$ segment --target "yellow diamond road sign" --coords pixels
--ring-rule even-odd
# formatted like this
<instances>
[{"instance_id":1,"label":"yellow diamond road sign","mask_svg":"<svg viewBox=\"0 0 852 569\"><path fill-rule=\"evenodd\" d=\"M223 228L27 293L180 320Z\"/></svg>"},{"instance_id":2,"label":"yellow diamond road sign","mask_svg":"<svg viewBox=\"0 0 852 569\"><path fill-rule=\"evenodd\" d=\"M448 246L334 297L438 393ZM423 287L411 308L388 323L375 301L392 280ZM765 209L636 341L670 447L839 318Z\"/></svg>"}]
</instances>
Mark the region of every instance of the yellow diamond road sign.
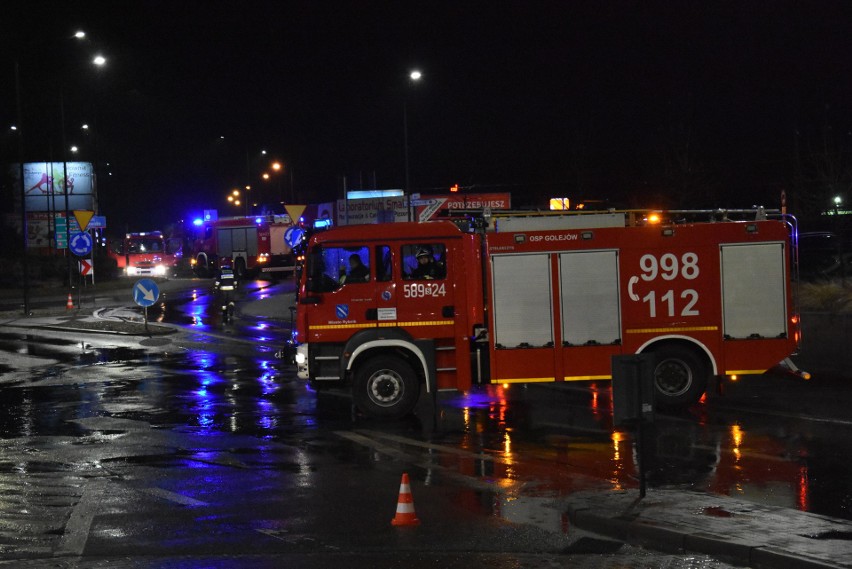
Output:
<instances>
[{"instance_id":1,"label":"yellow diamond road sign","mask_svg":"<svg viewBox=\"0 0 852 569\"><path fill-rule=\"evenodd\" d=\"M86 231L89 223L94 215L94 211L84 210L74 210L73 213L80 227L80 231Z\"/></svg>"}]
</instances>

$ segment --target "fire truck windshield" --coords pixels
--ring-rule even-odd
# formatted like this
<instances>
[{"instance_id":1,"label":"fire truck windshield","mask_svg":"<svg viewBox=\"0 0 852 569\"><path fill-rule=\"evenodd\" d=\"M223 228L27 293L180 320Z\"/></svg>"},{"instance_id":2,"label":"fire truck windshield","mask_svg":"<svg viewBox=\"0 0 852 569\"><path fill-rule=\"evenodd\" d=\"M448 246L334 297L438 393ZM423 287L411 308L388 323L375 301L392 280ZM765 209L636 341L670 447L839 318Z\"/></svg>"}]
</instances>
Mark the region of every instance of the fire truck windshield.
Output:
<instances>
[{"instance_id":1,"label":"fire truck windshield","mask_svg":"<svg viewBox=\"0 0 852 569\"><path fill-rule=\"evenodd\" d=\"M132 239L128 241L128 252L131 253L162 252L163 249L161 240L146 238L144 239Z\"/></svg>"},{"instance_id":2,"label":"fire truck windshield","mask_svg":"<svg viewBox=\"0 0 852 569\"><path fill-rule=\"evenodd\" d=\"M368 247L330 247L316 246L309 252L307 260L307 290L314 292L331 292L346 284L363 283L369 281L370 256Z\"/></svg>"}]
</instances>

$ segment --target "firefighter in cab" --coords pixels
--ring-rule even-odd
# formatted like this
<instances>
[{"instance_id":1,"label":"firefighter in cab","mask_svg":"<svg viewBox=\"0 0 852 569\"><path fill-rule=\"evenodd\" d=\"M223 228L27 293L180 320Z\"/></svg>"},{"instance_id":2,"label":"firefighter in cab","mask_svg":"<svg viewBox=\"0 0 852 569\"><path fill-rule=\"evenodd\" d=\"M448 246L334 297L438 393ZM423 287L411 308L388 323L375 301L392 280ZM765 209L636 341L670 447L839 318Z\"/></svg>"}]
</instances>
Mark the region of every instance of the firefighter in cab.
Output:
<instances>
[{"instance_id":1,"label":"firefighter in cab","mask_svg":"<svg viewBox=\"0 0 852 569\"><path fill-rule=\"evenodd\" d=\"M349 259L350 268L348 276L346 275L341 276L340 282L353 283L364 283L369 281L370 274L369 269L361 260L360 256L357 253L353 253Z\"/></svg>"},{"instance_id":2,"label":"firefighter in cab","mask_svg":"<svg viewBox=\"0 0 852 569\"><path fill-rule=\"evenodd\" d=\"M431 252L425 248L421 248L416 252L417 266L411 273L411 278L415 280L431 280L443 277L441 269L435 260Z\"/></svg>"}]
</instances>

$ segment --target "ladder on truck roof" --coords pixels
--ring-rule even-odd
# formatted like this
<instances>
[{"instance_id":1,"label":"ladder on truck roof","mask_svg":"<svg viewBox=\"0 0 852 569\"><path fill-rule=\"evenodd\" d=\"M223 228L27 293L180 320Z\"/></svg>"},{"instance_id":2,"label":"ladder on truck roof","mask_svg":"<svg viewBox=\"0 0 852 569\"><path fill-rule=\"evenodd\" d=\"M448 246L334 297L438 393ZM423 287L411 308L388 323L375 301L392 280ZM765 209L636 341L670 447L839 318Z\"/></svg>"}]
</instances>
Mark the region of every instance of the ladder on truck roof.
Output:
<instances>
[{"instance_id":1,"label":"ladder on truck roof","mask_svg":"<svg viewBox=\"0 0 852 569\"><path fill-rule=\"evenodd\" d=\"M795 227L795 218L776 209L767 209L760 206L747 209L700 209L696 210L678 209L625 209L556 211L544 210L490 210L486 209L470 210L454 210L452 215L446 219L454 221L461 226L465 225L471 229L494 232L573 229L611 227L630 227L652 225L666 225L692 223L714 223L736 221L753 221L769 219L783 219Z\"/></svg>"}]
</instances>

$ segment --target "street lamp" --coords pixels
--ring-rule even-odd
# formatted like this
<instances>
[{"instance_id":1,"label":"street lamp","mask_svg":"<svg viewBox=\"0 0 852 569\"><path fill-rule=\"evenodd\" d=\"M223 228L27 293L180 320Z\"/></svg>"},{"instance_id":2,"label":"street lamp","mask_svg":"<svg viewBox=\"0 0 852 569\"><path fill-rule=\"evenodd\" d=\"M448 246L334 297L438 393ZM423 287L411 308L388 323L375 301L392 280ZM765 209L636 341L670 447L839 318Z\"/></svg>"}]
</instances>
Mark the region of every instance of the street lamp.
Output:
<instances>
[{"instance_id":1,"label":"street lamp","mask_svg":"<svg viewBox=\"0 0 852 569\"><path fill-rule=\"evenodd\" d=\"M76 145L68 146L66 138L65 104L64 91L64 83L61 83L59 91L60 97L60 122L63 150L63 179L61 188L64 198L65 233L66 253L68 271L69 289L72 287L72 277L74 270L74 264L69 250L70 246L70 224L69 188L67 164L68 162L68 152L77 153L79 149ZM106 63L106 59L102 55L98 55L91 61L96 67L103 67ZM80 30L73 35L78 39L84 39L86 34Z\"/></svg>"},{"instance_id":2,"label":"street lamp","mask_svg":"<svg viewBox=\"0 0 852 569\"><path fill-rule=\"evenodd\" d=\"M29 316L29 293L28 238L26 196L26 190L24 182L24 165L26 157L24 136L25 132L22 109L22 94L20 74L20 56L15 56L13 60L14 64L14 77L16 104L16 124L13 130L18 131L20 189L21 209L22 256L23 280L23 307L25 315ZM44 37L40 35L22 47L21 52L26 54L36 42L43 43ZM85 32L78 31L73 34L74 39L83 40L86 36ZM97 64L101 65L107 61L100 55ZM64 112L64 101L60 100L61 104ZM66 232L68 226L66 212ZM66 143L63 139L63 148ZM60 95L62 90L60 85Z\"/></svg>"},{"instance_id":3,"label":"street lamp","mask_svg":"<svg viewBox=\"0 0 852 569\"><path fill-rule=\"evenodd\" d=\"M403 105L404 148L405 168L405 184L404 193L405 199L409 201L407 205L408 213L408 220L411 221L410 188L409 154L408 131L408 125L407 100L404 100ZM422 72L418 70L412 70L409 74L409 86L412 86L422 79Z\"/></svg>"}]
</instances>

